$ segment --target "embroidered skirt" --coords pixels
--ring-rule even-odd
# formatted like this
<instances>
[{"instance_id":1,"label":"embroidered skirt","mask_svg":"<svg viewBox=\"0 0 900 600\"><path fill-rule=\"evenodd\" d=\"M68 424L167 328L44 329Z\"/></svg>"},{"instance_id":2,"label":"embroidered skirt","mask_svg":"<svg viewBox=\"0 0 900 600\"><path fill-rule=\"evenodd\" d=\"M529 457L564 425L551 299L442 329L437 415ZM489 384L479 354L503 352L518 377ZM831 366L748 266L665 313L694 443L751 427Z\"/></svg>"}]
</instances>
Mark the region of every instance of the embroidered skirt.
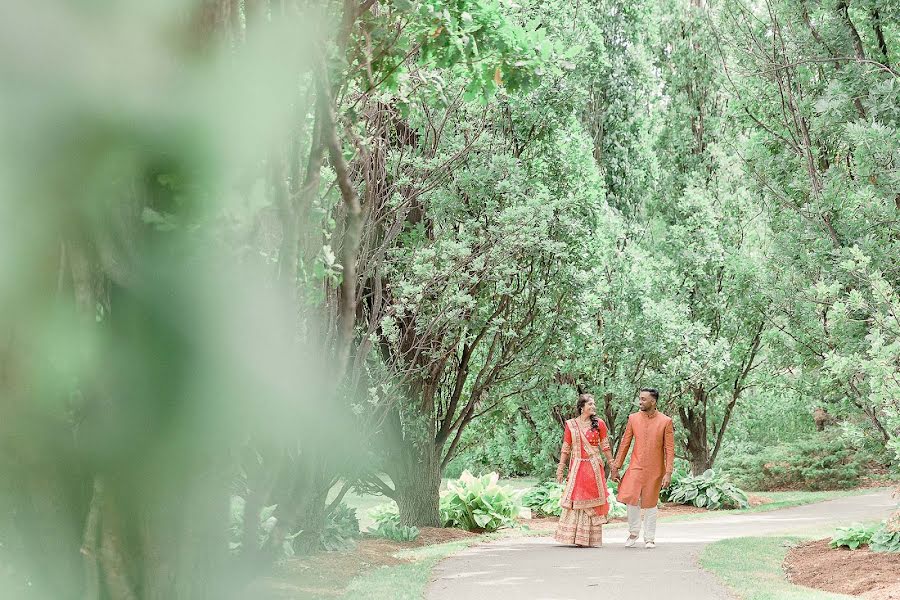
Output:
<instances>
[{"instance_id":1,"label":"embroidered skirt","mask_svg":"<svg viewBox=\"0 0 900 600\"><path fill-rule=\"evenodd\" d=\"M607 521L606 517L598 515L595 508L581 509L569 509L563 508L554 538L558 542L562 544L600 547L602 543L602 525Z\"/></svg>"}]
</instances>

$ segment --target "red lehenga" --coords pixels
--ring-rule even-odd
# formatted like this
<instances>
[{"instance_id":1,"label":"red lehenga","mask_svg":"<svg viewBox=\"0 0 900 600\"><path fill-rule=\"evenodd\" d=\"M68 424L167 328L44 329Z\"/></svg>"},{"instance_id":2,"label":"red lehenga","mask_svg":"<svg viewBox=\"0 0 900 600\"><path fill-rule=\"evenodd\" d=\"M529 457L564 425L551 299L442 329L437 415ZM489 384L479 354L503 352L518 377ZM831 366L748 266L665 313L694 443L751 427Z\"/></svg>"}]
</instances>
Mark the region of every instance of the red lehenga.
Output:
<instances>
[{"instance_id":1,"label":"red lehenga","mask_svg":"<svg viewBox=\"0 0 900 600\"><path fill-rule=\"evenodd\" d=\"M583 428L576 419L567 420L561 455L569 454L569 469L565 489L560 500L562 512L554 538L560 543L587 546L600 546L602 542L602 526L606 521L609 508L605 474L600 456L600 448L609 449L609 443L606 424L600 419L598 429Z\"/></svg>"}]
</instances>

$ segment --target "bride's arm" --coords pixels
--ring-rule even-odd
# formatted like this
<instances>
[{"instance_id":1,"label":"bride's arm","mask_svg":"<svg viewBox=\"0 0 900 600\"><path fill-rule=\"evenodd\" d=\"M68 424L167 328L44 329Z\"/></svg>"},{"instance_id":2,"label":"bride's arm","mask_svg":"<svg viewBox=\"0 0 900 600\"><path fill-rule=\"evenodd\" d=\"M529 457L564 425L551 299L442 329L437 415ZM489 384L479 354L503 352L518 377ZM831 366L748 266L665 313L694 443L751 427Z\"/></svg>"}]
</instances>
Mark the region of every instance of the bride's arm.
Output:
<instances>
[{"instance_id":1,"label":"bride's arm","mask_svg":"<svg viewBox=\"0 0 900 600\"><path fill-rule=\"evenodd\" d=\"M601 440L601 451L607 463L610 472L609 477L614 481L619 478L619 474L611 450L607 429L604 423L601 429L603 436Z\"/></svg>"},{"instance_id":2,"label":"bride's arm","mask_svg":"<svg viewBox=\"0 0 900 600\"><path fill-rule=\"evenodd\" d=\"M566 428L560 455L560 459L557 470L556 479L558 483L562 483L566 466L569 461L571 450L571 435L567 426Z\"/></svg>"}]
</instances>

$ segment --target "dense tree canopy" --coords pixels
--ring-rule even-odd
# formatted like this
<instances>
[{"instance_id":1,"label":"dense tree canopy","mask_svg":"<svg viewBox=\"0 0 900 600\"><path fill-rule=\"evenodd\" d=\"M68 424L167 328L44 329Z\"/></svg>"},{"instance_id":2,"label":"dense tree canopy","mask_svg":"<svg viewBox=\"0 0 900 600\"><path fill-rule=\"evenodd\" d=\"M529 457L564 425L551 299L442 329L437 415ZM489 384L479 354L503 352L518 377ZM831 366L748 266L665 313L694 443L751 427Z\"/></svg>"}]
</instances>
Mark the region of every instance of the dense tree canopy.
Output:
<instances>
[{"instance_id":1,"label":"dense tree canopy","mask_svg":"<svg viewBox=\"0 0 900 600\"><path fill-rule=\"evenodd\" d=\"M897 470L900 451L900 4L889 0L544 0L351 0L325 2L245 0L76 8L47 0L0 24L0 76L12 93L0 99L5 119L0 154L0 425L3 437L0 529L23 577L43 599L71 589L83 598L221 598L239 589L283 552L316 549L328 519L350 488L395 498L403 524L438 525L441 477L468 467L547 477L557 462L563 419L572 414L577 390L593 392L616 444L643 385L661 389L661 409L676 421L677 454L696 472L813 431L813 409L827 411L841 444L865 446L880 464ZM53 25L56 43L47 48L18 33ZM273 519L266 530L253 526L263 513ZM107 55L128 63L113 69Z\"/></svg>"}]
</instances>

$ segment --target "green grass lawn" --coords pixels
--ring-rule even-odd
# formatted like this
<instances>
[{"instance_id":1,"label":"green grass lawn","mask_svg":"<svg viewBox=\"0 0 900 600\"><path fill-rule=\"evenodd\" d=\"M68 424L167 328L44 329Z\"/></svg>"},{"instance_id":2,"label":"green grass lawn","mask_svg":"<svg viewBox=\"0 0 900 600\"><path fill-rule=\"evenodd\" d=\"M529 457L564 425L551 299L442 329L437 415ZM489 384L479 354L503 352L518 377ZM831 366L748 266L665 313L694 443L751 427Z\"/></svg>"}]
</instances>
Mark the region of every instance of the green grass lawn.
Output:
<instances>
[{"instance_id":1,"label":"green grass lawn","mask_svg":"<svg viewBox=\"0 0 900 600\"><path fill-rule=\"evenodd\" d=\"M839 490L825 491L796 491L774 492L751 492L751 494L769 498L773 502L733 512L762 512L839 498L874 492L879 488Z\"/></svg>"},{"instance_id":2,"label":"green grass lawn","mask_svg":"<svg viewBox=\"0 0 900 600\"><path fill-rule=\"evenodd\" d=\"M865 494L878 491L882 488L867 488L861 489L822 491L751 492L746 492L750 495L756 495L769 498L772 502L745 509L737 509L712 511L674 516L667 519L675 521L703 519L724 515L741 514L764 512L803 505L845 497Z\"/></svg>"},{"instance_id":3,"label":"green grass lawn","mask_svg":"<svg viewBox=\"0 0 900 600\"><path fill-rule=\"evenodd\" d=\"M480 542L495 539L497 535L486 535L452 542L424 547L399 553L398 557L413 561L402 565L378 567L354 579L341 599L345 600L355 600L359 599L374 600L422 600L425 589L430 579L433 568L440 560L458 551Z\"/></svg>"},{"instance_id":4,"label":"green grass lawn","mask_svg":"<svg viewBox=\"0 0 900 600\"><path fill-rule=\"evenodd\" d=\"M705 548L700 557L700 566L714 574L734 592L741 600L819 600L848 599L854 597L820 591L791 584L786 578L781 565L791 545L810 539L797 537L749 537L724 540L711 544Z\"/></svg>"}]
</instances>

